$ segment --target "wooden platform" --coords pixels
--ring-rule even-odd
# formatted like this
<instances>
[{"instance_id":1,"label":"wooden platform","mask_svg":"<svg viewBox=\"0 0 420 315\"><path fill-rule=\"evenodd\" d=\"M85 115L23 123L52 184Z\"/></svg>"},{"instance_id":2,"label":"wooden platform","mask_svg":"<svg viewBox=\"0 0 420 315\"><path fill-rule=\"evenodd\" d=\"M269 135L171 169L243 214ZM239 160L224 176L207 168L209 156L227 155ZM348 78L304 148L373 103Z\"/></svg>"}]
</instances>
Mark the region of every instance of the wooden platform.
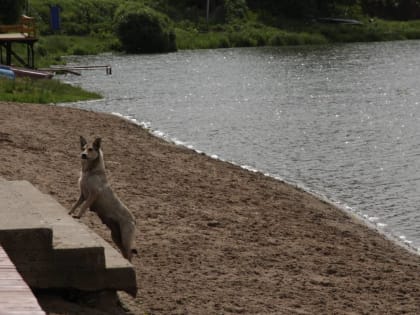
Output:
<instances>
[{"instance_id":1,"label":"wooden platform","mask_svg":"<svg viewBox=\"0 0 420 315\"><path fill-rule=\"evenodd\" d=\"M0 25L0 64L5 64L9 66L12 64L12 56L23 66L31 68L35 68L34 51L34 45L38 40L36 33L35 19L27 16L21 16L20 24L12 25ZM26 45L26 61L14 51L12 47L14 43ZM3 47L5 50L5 56L3 56Z\"/></svg>"},{"instance_id":2,"label":"wooden platform","mask_svg":"<svg viewBox=\"0 0 420 315\"><path fill-rule=\"evenodd\" d=\"M9 33L5 34L0 34L0 41L6 41L11 40L15 41L19 40L23 40L27 39L27 36L25 34L19 33Z\"/></svg>"},{"instance_id":3,"label":"wooden platform","mask_svg":"<svg viewBox=\"0 0 420 315\"><path fill-rule=\"evenodd\" d=\"M28 286L17 271L15 267L2 247L0 245L0 315L46 315L39 305L37 300Z\"/></svg>"}]
</instances>

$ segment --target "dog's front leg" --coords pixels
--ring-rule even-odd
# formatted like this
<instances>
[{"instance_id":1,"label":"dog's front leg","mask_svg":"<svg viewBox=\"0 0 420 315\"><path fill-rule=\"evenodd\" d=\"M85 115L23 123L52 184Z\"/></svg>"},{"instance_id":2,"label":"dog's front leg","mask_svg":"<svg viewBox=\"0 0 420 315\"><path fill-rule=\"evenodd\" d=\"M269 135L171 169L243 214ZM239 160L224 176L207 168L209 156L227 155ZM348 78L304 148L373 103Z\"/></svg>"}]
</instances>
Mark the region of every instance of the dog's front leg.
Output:
<instances>
[{"instance_id":1,"label":"dog's front leg","mask_svg":"<svg viewBox=\"0 0 420 315\"><path fill-rule=\"evenodd\" d=\"M90 193L87 199L83 205L82 206L78 214L77 215L73 215L74 218L80 218L83 216L87 209L91 207L91 206L96 200L98 196L98 194L97 192L93 193L94 192Z\"/></svg>"},{"instance_id":2,"label":"dog's front leg","mask_svg":"<svg viewBox=\"0 0 420 315\"><path fill-rule=\"evenodd\" d=\"M80 196L76 203L73 205L71 209L68 213L69 215L73 213L76 209L77 208L82 204L85 199L84 200L83 194L80 194Z\"/></svg>"}]
</instances>

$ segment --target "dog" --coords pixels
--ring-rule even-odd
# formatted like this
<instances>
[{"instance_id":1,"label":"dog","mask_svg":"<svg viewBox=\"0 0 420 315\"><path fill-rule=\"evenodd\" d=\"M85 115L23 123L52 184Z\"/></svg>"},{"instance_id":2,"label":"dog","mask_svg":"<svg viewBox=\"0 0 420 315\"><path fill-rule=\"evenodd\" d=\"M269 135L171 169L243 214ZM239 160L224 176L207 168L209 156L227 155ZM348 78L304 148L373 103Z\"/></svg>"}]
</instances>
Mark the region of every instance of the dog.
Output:
<instances>
[{"instance_id":1,"label":"dog","mask_svg":"<svg viewBox=\"0 0 420 315\"><path fill-rule=\"evenodd\" d=\"M111 231L111 235L113 240L123 255L127 260L131 261L133 253L137 253L133 246L136 227L134 216L115 194L109 185L106 178L103 154L101 148L101 138L96 138L90 146L82 135L80 136L81 156L81 160L82 168L79 180L80 194L78 201L74 204L69 212L75 218L81 218L88 208L92 211L96 212L101 220ZM75 214L76 209L81 206L79 212Z\"/></svg>"}]
</instances>

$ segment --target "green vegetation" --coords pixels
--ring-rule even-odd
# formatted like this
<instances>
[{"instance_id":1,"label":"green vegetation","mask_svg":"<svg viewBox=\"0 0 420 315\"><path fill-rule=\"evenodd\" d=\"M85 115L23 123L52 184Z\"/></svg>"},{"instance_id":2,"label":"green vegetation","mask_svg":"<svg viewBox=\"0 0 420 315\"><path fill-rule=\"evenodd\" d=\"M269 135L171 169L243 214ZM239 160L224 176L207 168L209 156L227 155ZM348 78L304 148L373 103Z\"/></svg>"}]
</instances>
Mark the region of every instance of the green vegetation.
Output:
<instances>
[{"instance_id":1,"label":"green vegetation","mask_svg":"<svg viewBox=\"0 0 420 315\"><path fill-rule=\"evenodd\" d=\"M115 50L119 47L119 41L114 37L109 35L99 36L86 36L64 35L60 35L55 35L41 36L35 48L37 67L48 67L51 65L64 63L62 56L71 55L94 55L103 52Z\"/></svg>"},{"instance_id":2,"label":"green vegetation","mask_svg":"<svg viewBox=\"0 0 420 315\"><path fill-rule=\"evenodd\" d=\"M222 48L252 46L273 46L323 44L339 42L381 41L388 40L420 39L420 7L420 1L407 0L207 0L30 0L0 0L0 23L12 23L16 21L20 11L36 18L40 39L35 47L36 65L40 67L63 63L62 56L94 54L107 51L123 51L134 53L166 52L181 49ZM1 99L18 100L14 98L24 87L30 90L32 83L17 80L15 84L7 81L0 95ZM61 7L61 31L52 31L49 24L51 3ZM359 20L361 25L320 23L319 18L328 17ZM65 93L57 88L50 88L51 92L39 93L27 98L37 102L57 102L48 98L44 94ZM33 83L35 92L38 83Z\"/></svg>"},{"instance_id":3,"label":"green vegetation","mask_svg":"<svg viewBox=\"0 0 420 315\"><path fill-rule=\"evenodd\" d=\"M115 14L114 20L117 37L120 39L122 47L125 51L132 53L148 53L176 51L175 34L170 21L167 16L153 9L142 4L133 2L118 8Z\"/></svg>"},{"instance_id":4,"label":"green vegetation","mask_svg":"<svg viewBox=\"0 0 420 315\"><path fill-rule=\"evenodd\" d=\"M41 80L34 80L17 78L16 80L0 79L0 100L5 101L18 102L47 104L51 103L70 102L97 99L101 98L101 96L95 93L85 91L78 87L76 87L66 84L64 84L56 80L49 80L45 79Z\"/></svg>"},{"instance_id":5,"label":"green vegetation","mask_svg":"<svg viewBox=\"0 0 420 315\"><path fill-rule=\"evenodd\" d=\"M412 18L420 18L420 4L410 0L298 0L209 0L209 14L207 19L206 0L59 0L53 2L61 7L61 29L57 34L51 31L49 25L49 0L29 0L28 14L37 18L39 28L42 36L37 48L38 65L43 66L53 63L60 63L62 55L77 54L93 54L105 51L123 51L139 53L162 52L178 49L188 49L274 45L272 46L319 44L339 42L398 40L420 38L420 24ZM319 23L316 17L332 17L360 20L362 25L343 25Z\"/></svg>"},{"instance_id":6,"label":"green vegetation","mask_svg":"<svg viewBox=\"0 0 420 315\"><path fill-rule=\"evenodd\" d=\"M188 30L177 28L176 31L177 45L179 49L199 49L236 47L273 46L296 45L323 44L329 43L327 38L321 34L311 33L304 30L291 32L261 25L255 25L251 24L242 24L233 25L221 32L216 31L202 32L192 29Z\"/></svg>"},{"instance_id":7,"label":"green vegetation","mask_svg":"<svg viewBox=\"0 0 420 315\"><path fill-rule=\"evenodd\" d=\"M388 21L380 18L410 18L420 14L420 6L408 0L337 0L333 1L307 0L294 1L290 0L209 0L209 19L206 19L206 0L128 0L124 1L112 0L55 0L62 8L62 29L59 35L48 41L41 41L39 47L41 51L48 51L48 62L60 62L60 55L97 53L101 51L118 50L143 53L171 51L175 49L189 49L248 46L321 44L335 42L372 41L420 38L420 29L418 21ZM48 22L49 10L46 0L32 0L28 14L38 17L42 35L51 35ZM363 25L349 25L323 24L316 21L315 17L329 17L359 19ZM65 46L61 51L57 49L52 53L52 46L45 44L49 42L53 44L56 39L58 47Z\"/></svg>"}]
</instances>

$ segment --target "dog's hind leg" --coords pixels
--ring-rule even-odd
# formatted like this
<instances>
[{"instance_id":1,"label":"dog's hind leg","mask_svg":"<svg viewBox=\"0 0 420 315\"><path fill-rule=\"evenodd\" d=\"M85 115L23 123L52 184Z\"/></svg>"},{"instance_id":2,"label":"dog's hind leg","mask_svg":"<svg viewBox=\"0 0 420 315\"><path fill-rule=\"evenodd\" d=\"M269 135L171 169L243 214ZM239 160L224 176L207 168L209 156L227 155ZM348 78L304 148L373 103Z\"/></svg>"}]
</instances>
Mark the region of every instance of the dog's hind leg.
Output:
<instances>
[{"instance_id":1,"label":"dog's hind leg","mask_svg":"<svg viewBox=\"0 0 420 315\"><path fill-rule=\"evenodd\" d=\"M135 234L135 223L133 222L128 222L121 227L122 251L123 255L127 260L131 261L132 256L133 252L133 245Z\"/></svg>"},{"instance_id":2,"label":"dog's hind leg","mask_svg":"<svg viewBox=\"0 0 420 315\"><path fill-rule=\"evenodd\" d=\"M119 227L118 223L111 221L113 222L107 222L106 225L110 228L111 232L111 235L112 239L119 249L123 252L123 249L121 235L120 227Z\"/></svg>"}]
</instances>

